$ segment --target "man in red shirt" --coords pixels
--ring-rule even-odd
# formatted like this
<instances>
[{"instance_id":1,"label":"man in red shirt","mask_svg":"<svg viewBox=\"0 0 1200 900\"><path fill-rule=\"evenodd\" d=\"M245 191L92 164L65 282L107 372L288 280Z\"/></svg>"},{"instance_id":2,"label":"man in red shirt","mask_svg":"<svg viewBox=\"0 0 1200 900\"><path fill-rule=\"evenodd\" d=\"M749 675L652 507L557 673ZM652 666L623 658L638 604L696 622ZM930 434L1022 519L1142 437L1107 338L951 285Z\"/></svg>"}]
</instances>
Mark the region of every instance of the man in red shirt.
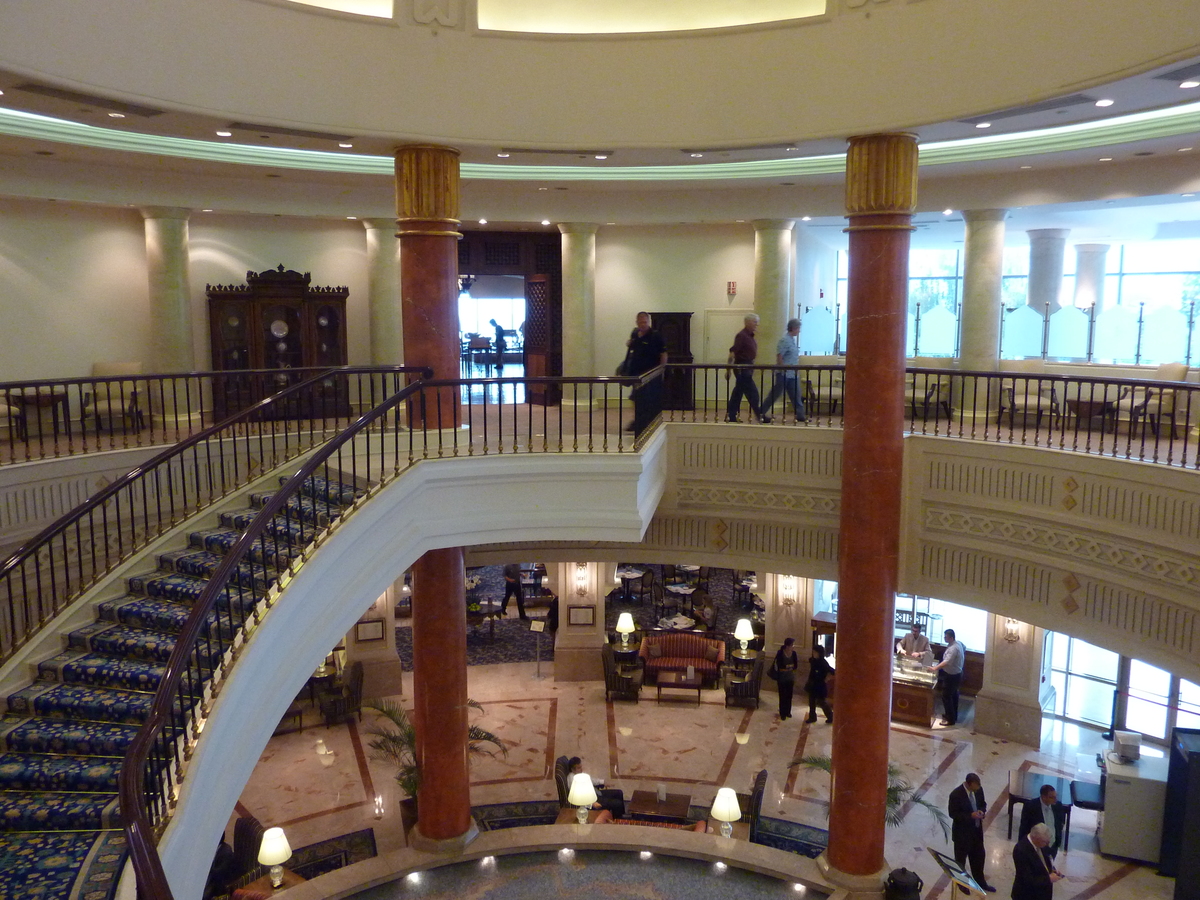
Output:
<instances>
[{"instance_id":1,"label":"man in red shirt","mask_svg":"<svg viewBox=\"0 0 1200 900\"><path fill-rule=\"evenodd\" d=\"M760 405L759 392L754 380L753 370L747 367L754 365L757 354L757 343L755 337L760 318L755 314L748 314L744 320L744 328L738 332L730 349L728 362L734 366L733 372L735 385L728 401L726 422L739 422L740 407L743 396L749 401L752 413L762 424L771 423L771 418Z\"/></svg>"}]
</instances>

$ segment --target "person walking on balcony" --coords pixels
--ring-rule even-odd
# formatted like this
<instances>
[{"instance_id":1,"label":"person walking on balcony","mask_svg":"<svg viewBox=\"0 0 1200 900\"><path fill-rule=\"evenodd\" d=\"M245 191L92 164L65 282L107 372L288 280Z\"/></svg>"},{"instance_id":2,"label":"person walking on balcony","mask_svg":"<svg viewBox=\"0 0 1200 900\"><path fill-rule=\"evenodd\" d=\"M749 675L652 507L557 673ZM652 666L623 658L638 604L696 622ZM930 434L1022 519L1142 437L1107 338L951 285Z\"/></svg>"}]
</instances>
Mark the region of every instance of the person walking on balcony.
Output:
<instances>
[{"instance_id":1,"label":"person walking on balcony","mask_svg":"<svg viewBox=\"0 0 1200 900\"><path fill-rule=\"evenodd\" d=\"M495 330L495 338L494 342L495 350L495 363L498 375L502 374L504 362L504 356L507 349L507 345L504 328L493 318L489 321Z\"/></svg>"},{"instance_id":2,"label":"person walking on balcony","mask_svg":"<svg viewBox=\"0 0 1200 900\"><path fill-rule=\"evenodd\" d=\"M729 351L728 361L732 367L735 384L728 402L726 421L735 423L740 421L739 415L742 398L746 398L750 405L752 415L756 415L761 423L766 424L772 422L766 408L760 405L760 396L755 382L753 369L748 368L754 364L757 354L757 343L755 335L760 320L757 314L748 314L744 319L744 328L738 332ZM728 370L725 377L730 378Z\"/></svg>"},{"instance_id":3,"label":"person walking on balcony","mask_svg":"<svg viewBox=\"0 0 1200 900\"><path fill-rule=\"evenodd\" d=\"M799 345L800 321L797 317L787 321L786 332L779 340L776 347L776 365L790 368L775 371L773 385L762 406L762 411L768 413L783 393L789 398L798 423L806 421L805 407L799 396L798 383Z\"/></svg>"},{"instance_id":4,"label":"person walking on balcony","mask_svg":"<svg viewBox=\"0 0 1200 900\"><path fill-rule=\"evenodd\" d=\"M650 313L642 311L637 314L635 327L626 343L627 352L619 373L628 376L641 375L667 363L668 356L665 342L659 333L653 329ZM661 375L638 387L633 388L632 397L634 408L634 419L626 428L638 435L647 428L662 409L663 379Z\"/></svg>"}]
</instances>

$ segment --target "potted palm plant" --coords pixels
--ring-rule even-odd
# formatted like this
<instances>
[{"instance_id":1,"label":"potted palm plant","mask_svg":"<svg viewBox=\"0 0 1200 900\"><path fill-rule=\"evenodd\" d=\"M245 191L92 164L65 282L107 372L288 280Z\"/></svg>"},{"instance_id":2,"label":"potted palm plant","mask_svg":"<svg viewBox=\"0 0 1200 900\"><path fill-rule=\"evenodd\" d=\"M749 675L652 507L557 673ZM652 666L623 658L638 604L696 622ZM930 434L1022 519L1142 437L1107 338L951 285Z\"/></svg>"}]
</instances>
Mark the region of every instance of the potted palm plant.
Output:
<instances>
[{"instance_id":1,"label":"potted palm plant","mask_svg":"<svg viewBox=\"0 0 1200 900\"><path fill-rule=\"evenodd\" d=\"M372 758L392 764L396 770L394 777L397 783L407 796L400 801L402 826L406 835L418 818L417 796L421 781L421 771L417 756L417 742L416 729L406 711L399 704L385 699L377 704L367 704L369 708L379 713L381 717L366 731L372 738L368 745L372 752ZM498 753L507 757L507 747L497 735L477 725L468 725L467 743L470 756L483 755L494 756ZM482 711L482 706L476 701L468 699L467 706ZM488 743L494 745L494 749L487 747Z\"/></svg>"},{"instance_id":2,"label":"potted palm plant","mask_svg":"<svg viewBox=\"0 0 1200 900\"><path fill-rule=\"evenodd\" d=\"M930 813L941 828L947 841L950 837L950 824L948 815L939 807L916 795L916 788L908 780L897 763L889 761L885 813L885 824L893 827L901 825L900 813L906 803L911 802L924 808ZM795 757L789 764L789 768L798 766L823 771L832 775L833 763L831 756L813 755L803 755Z\"/></svg>"}]
</instances>

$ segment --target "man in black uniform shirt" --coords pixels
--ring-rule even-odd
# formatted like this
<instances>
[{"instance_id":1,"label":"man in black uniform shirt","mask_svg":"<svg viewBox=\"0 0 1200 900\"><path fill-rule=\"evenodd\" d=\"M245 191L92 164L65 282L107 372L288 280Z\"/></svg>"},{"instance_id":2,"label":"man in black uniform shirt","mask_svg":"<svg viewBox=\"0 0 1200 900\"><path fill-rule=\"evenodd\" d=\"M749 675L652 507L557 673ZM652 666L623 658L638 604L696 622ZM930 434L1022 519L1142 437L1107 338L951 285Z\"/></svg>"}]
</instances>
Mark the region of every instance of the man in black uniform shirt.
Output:
<instances>
[{"instance_id":1,"label":"man in black uniform shirt","mask_svg":"<svg viewBox=\"0 0 1200 900\"><path fill-rule=\"evenodd\" d=\"M625 375L641 375L667 362L667 351L661 335L652 329L651 316L646 312L638 312L636 319L637 327L633 330L626 345L628 349L623 368ZM626 427L637 435L641 433L661 410L663 393L663 378L658 377L633 391L634 415L633 423Z\"/></svg>"}]
</instances>

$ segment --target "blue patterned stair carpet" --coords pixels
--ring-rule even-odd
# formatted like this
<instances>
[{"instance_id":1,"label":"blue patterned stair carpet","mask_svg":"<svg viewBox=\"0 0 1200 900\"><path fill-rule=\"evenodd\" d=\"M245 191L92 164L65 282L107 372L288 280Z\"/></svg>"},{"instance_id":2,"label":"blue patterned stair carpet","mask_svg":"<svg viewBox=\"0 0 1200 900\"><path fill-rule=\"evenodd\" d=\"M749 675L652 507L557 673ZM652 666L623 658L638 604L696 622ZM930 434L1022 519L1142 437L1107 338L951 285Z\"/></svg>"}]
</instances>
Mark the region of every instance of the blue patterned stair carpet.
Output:
<instances>
[{"instance_id":1,"label":"blue patterned stair carpet","mask_svg":"<svg viewBox=\"0 0 1200 900\"><path fill-rule=\"evenodd\" d=\"M98 619L64 635L64 650L37 665L37 680L7 697L7 714L0 718L0 899L73 900L111 900L126 854L118 804L117 779L123 755L147 715L177 638L208 579L271 494L255 493L247 511L221 514L219 525L187 535L188 546L159 554L157 570L127 578L127 594L97 604ZM233 577L234 585L267 585L357 494L341 484L311 479L302 497L289 502L289 518L277 520ZM226 587L206 622L206 633L231 638L262 595Z\"/></svg>"}]
</instances>

